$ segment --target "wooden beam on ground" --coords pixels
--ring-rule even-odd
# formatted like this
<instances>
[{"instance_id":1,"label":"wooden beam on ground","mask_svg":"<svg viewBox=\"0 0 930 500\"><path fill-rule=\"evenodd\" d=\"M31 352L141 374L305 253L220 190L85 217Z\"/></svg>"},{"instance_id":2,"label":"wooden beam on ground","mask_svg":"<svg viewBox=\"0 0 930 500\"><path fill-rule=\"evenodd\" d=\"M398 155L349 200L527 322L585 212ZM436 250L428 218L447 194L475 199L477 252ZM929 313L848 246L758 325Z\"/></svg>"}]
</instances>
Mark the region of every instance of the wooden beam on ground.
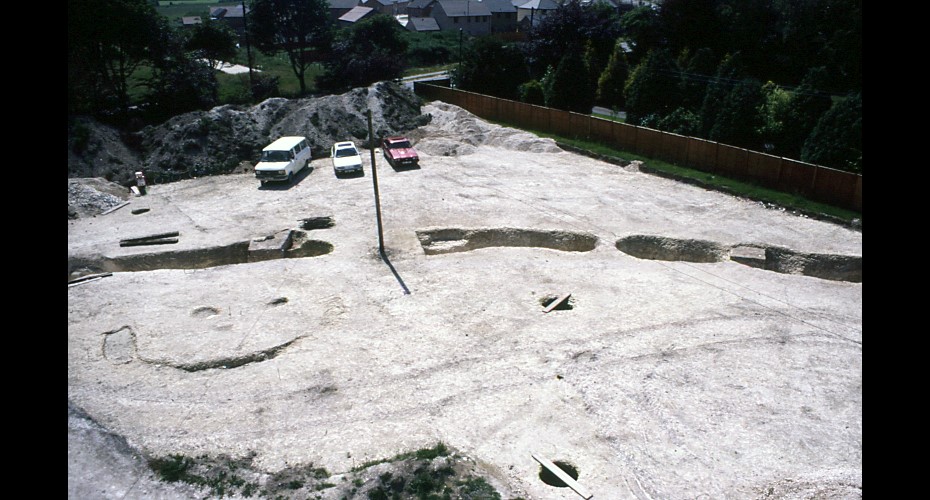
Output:
<instances>
[{"instance_id":1,"label":"wooden beam on ground","mask_svg":"<svg viewBox=\"0 0 930 500\"><path fill-rule=\"evenodd\" d=\"M96 274L86 275L69 281L68 283L69 287L74 285L81 284L85 282L96 280L105 277L112 276L112 273L103 273L101 274Z\"/></svg>"},{"instance_id":2,"label":"wooden beam on ground","mask_svg":"<svg viewBox=\"0 0 930 500\"><path fill-rule=\"evenodd\" d=\"M106 215L119 209L129 204L131 202L129 201L125 201L101 213L101 215Z\"/></svg>"},{"instance_id":3,"label":"wooden beam on ground","mask_svg":"<svg viewBox=\"0 0 930 500\"><path fill-rule=\"evenodd\" d=\"M178 231L173 232L163 233L140 237L130 238L120 240L122 244L122 242L130 242L141 241L174 237L180 236Z\"/></svg>"},{"instance_id":4,"label":"wooden beam on ground","mask_svg":"<svg viewBox=\"0 0 930 500\"><path fill-rule=\"evenodd\" d=\"M588 500L594 496L589 492L563 470L552 462L538 454L534 453L531 455L536 461L555 475L579 495L586 500Z\"/></svg>"},{"instance_id":5,"label":"wooden beam on ground","mask_svg":"<svg viewBox=\"0 0 930 500\"><path fill-rule=\"evenodd\" d=\"M128 241L124 240L120 242L120 246L122 247L139 246L150 245L171 244L178 243L178 238L161 238L159 239L152 239L138 240Z\"/></svg>"},{"instance_id":6,"label":"wooden beam on ground","mask_svg":"<svg viewBox=\"0 0 930 500\"><path fill-rule=\"evenodd\" d=\"M544 313L548 313L569 299L572 293L567 293L562 295L561 295L551 302L543 311Z\"/></svg>"}]
</instances>

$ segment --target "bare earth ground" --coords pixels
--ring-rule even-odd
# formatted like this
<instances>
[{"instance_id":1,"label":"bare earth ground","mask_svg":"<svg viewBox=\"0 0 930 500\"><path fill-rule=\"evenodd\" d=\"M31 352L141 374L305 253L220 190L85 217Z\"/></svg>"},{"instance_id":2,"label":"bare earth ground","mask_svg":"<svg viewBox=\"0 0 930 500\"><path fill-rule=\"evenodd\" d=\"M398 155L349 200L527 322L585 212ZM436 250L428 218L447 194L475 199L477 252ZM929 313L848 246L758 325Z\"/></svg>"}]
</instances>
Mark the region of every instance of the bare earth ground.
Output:
<instances>
[{"instance_id":1,"label":"bare earth ground","mask_svg":"<svg viewBox=\"0 0 930 500\"><path fill-rule=\"evenodd\" d=\"M68 287L69 498L191 498L205 496L186 484L157 482L142 456L252 456L252 466L269 474L295 467L325 467L333 484L359 465L445 442L506 498L575 499L576 492L543 483L533 454L573 464L580 484L600 499L781 498L862 498L862 232L765 208L759 204L561 151L552 142L483 123L451 105L429 103L433 121L412 134L422 158L420 169L396 171L376 156L387 263L380 257L369 151L363 150L365 176L336 178L327 159L314 160L293 186L265 186L247 174L208 177L150 186L147 194L108 214L68 220L69 278L110 271L110 276ZM778 249L785 258L775 271L743 264L731 258L741 246ZM177 244L119 247L120 239L179 231ZM343 498L351 489L301 490L299 498ZM545 300L567 293L571 308L544 313ZM301 228L302 219L331 216L333 227ZM254 249L250 263L227 263L247 247ZM296 240L291 250L275 250L289 233Z\"/></svg>"}]
</instances>

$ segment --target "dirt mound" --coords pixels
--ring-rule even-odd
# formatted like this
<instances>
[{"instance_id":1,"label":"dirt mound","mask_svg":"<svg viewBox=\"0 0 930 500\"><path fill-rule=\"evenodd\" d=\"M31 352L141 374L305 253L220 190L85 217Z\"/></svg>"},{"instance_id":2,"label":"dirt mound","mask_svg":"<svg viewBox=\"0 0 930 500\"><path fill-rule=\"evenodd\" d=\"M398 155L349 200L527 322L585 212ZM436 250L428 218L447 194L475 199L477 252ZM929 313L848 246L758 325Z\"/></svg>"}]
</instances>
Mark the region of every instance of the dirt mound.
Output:
<instances>
[{"instance_id":1,"label":"dirt mound","mask_svg":"<svg viewBox=\"0 0 930 500\"><path fill-rule=\"evenodd\" d=\"M124 138L114 129L85 118L75 119L69 128L69 177L101 177L127 186L134 182L134 171L143 170L150 183L162 183L190 177L230 173L243 170L243 162L255 162L264 146L282 135L302 135L308 138L315 158L326 156L333 141L354 140L361 145L368 137L367 110L371 109L373 127L376 137L392 134L403 134L429 122L430 117L421 113L419 98L410 90L392 82L382 82L367 88L358 88L344 94L302 99L271 98L253 106L224 105L205 111L192 112L174 117L160 125L147 127Z\"/></svg>"},{"instance_id":2,"label":"dirt mound","mask_svg":"<svg viewBox=\"0 0 930 500\"><path fill-rule=\"evenodd\" d=\"M121 132L115 128L98 122L88 117L75 117L69 120L68 145L68 178L99 178L125 185L134 182L134 172L139 170L142 164L142 155L127 145Z\"/></svg>"},{"instance_id":3,"label":"dirt mound","mask_svg":"<svg viewBox=\"0 0 930 500\"><path fill-rule=\"evenodd\" d=\"M455 156L472 154L479 145L495 146L510 150L547 153L562 151L552 139L542 138L522 130L499 126L482 120L460 107L439 101L434 101L424 106L423 110L431 115L432 119L428 125L417 131L415 139L421 139L417 144L417 150L436 156Z\"/></svg>"}]
</instances>

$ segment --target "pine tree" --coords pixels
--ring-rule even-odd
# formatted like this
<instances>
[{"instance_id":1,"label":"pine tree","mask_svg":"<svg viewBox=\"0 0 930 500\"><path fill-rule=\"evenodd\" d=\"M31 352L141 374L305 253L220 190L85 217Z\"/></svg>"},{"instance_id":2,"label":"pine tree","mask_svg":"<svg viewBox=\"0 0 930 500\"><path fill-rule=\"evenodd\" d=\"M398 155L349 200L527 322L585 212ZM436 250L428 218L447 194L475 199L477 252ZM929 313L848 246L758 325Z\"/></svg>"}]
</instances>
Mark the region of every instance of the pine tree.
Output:
<instances>
[{"instance_id":1,"label":"pine tree","mask_svg":"<svg viewBox=\"0 0 930 500\"><path fill-rule=\"evenodd\" d=\"M862 109L861 94L857 93L836 102L821 118L804 144L801 154L801 160L807 162L824 166L858 173L862 173Z\"/></svg>"},{"instance_id":2,"label":"pine tree","mask_svg":"<svg viewBox=\"0 0 930 500\"><path fill-rule=\"evenodd\" d=\"M630 74L629 66L624 49L620 40L618 40L605 68L598 79L597 86L596 102L601 105L617 109L622 109L625 105L625 101L623 91L626 81Z\"/></svg>"}]
</instances>

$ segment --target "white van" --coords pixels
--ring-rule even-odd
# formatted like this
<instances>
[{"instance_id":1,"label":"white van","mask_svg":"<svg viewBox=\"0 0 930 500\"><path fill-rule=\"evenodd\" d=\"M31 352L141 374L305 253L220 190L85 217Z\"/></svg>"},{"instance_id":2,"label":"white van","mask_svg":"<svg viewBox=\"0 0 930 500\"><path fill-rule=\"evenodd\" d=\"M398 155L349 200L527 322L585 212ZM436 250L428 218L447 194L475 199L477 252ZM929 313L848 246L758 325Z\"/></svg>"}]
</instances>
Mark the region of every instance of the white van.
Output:
<instances>
[{"instance_id":1,"label":"white van","mask_svg":"<svg viewBox=\"0 0 930 500\"><path fill-rule=\"evenodd\" d=\"M263 185L268 181L285 181L291 183L295 174L310 164L311 156L311 149L305 136L284 136L263 148L260 161L254 167L256 177Z\"/></svg>"}]
</instances>

